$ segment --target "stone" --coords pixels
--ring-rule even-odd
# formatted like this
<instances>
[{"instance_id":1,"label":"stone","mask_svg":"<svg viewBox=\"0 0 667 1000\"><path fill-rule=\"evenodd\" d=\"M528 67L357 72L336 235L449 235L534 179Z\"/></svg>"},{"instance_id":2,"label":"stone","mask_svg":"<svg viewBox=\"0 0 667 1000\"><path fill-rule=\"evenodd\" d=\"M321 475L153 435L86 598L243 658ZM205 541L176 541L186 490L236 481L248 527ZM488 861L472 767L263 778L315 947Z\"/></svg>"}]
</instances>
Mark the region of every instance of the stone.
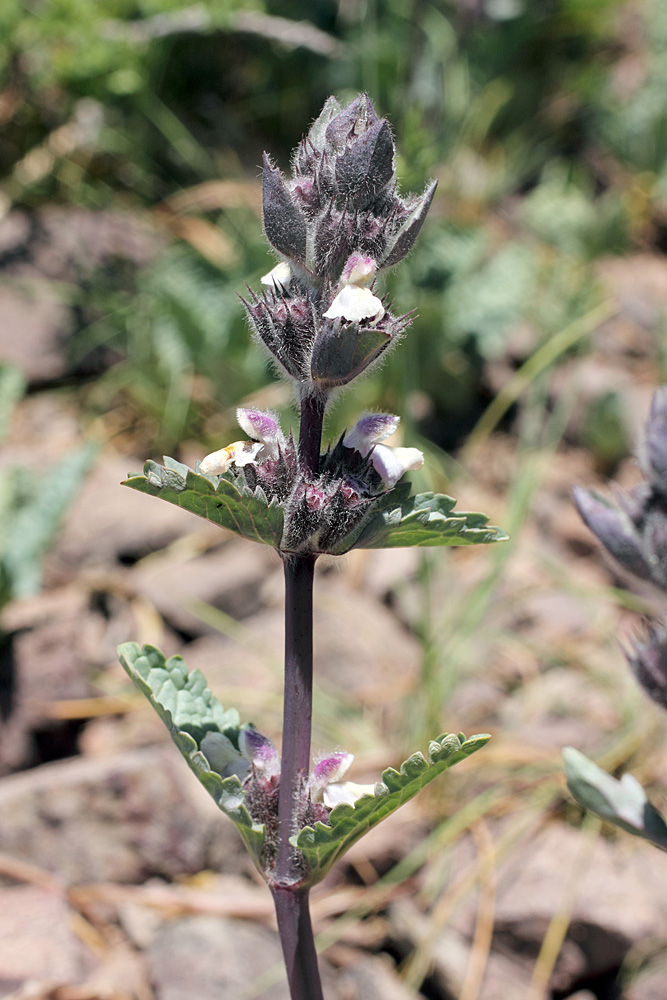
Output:
<instances>
[{"instance_id":1,"label":"stone","mask_svg":"<svg viewBox=\"0 0 667 1000\"><path fill-rule=\"evenodd\" d=\"M396 972L393 964L388 956L364 956L340 972L337 977L336 1000L413 1000L415 994L403 985Z\"/></svg>"},{"instance_id":2,"label":"stone","mask_svg":"<svg viewBox=\"0 0 667 1000\"><path fill-rule=\"evenodd\" d=\"M267 578L276 573L282 575L280 561L271 547L233 538L226 533L227 544L202 554L185 553L181 556L172 553L168 558L155 560L134 569L132 576L132 588L155 606L165 620L179 631L195 636L210 633L214 627L205 621L205 614L200 616L187 605L202 602L236 620L245 620L263 607L262 589ZM152 498L140 497L144 503L151 504ZM161 504L160 500L153 500L153 504ZM184 513L175 507L177 514Z\"/></svg>"},{"instance_id":3,"label":"stone","mask_svg":"<svg viewBox=\"0 0 667 1000\"><path fill-rule=\"evenodd\" d=\"M150 974L156 1000L218 1000L222 997L237 997L259 977L267 976L266 985L258 995L263 1000L289 1000L289 993L282 961L282 952L277 935L264 927L245 922L213 917L193 917L170 922L158 933L148 951Z\"/></svg>"},{"instance_id":4,"label":"stone","mask_svg":"<svg viewBox=\"0 0 667 1000\"><path fill-rule=\"evenodd\" d=\"M58 873L67 883L110 882L140 883L152 875L170 879L217 865L221 870L238 872L246 866L246 853L234 826L220 811L170 744L97 759L75 758L7 777L0 786L0 851Z\"/></svg>"},{"instance_id":5,"label":"stone","mask_svg":"<svg viewBox=\"0 0 667 1000\"><path fill-rule=\"evenodd\" d=\"M33 885L0 886L0 995L5 996L30 981L59 985L80 984L96 963L93 956L72 929L72 915L63 894Z\"/></svg>"},{"instance_id":6,"label":"stone","mask_svg":"<svg viewBox=\"0 0 667 1000\"><path fill-rule=\"evenodd\" d=\"M41 382L62 377L67 368L64 349L64 343L71 325L69 309L52 293L47 293L42 289L32 292L27 289L1 287L0 292L0 313L3 319L0 329L0 356L4 362L12 364L18 368L29 383Z\"/></svg>"},{"instance_id":7,"label":"stone","mask_svg":"<svg viewBox=\"0 0 667 1000\"><path fill-rule=\"evenodd\" d=\"M569 879L576 873L570 925L550 982L550 988L564 992L589 978L609 974L619 967L628 950L657 936L667 936L667 914L664 908L664 899L667 892L667 858L648 843L627 837L612 841L601 839L591 841L580 832L562 823L552 823L498 864L493 950L508 956L519 954L536 957L553 916L562 906ZM471 901L459 909L454 920L455 928L467 938L472 936L477 910Z\"/></svg>"},{"instance_id":8,"label":"stone","mask_svg":"<svg viewBox=\"0 0 667 1000\"><path fill-rule=\"evenodd\" d=\"M70 510L60 537L49 562L52 575L57 575L61 580L72 578L86 568L105 566L115 562L130 564L188 534L197 533L201 544L217 543L230 536L207 522L169 503L145 496L120 484L133 472L141 472L142 461L131 456L124 457L114 453L104 453L99 456Z\"/></svg>"},{"instance_id":9,"label":"stone","mask_svg":"<svg viewBox=\"0 0 667 1000\"><path fill-rule=\"evenodd\" d=\"M446 996L458 997L463 989L471 958L471 944L469 939L450 925L435 935L427 916L410 900L399 900L390 906L390 919L391 929L396 936L400 950L408 954L424 940L430 940L428 971ZM532 974L532 964L520 955L505 955L491 950L486 958L483 978L478 995L486 1000L506 1000L510 998L527 996Z\"/></svg>"}]
</instances>

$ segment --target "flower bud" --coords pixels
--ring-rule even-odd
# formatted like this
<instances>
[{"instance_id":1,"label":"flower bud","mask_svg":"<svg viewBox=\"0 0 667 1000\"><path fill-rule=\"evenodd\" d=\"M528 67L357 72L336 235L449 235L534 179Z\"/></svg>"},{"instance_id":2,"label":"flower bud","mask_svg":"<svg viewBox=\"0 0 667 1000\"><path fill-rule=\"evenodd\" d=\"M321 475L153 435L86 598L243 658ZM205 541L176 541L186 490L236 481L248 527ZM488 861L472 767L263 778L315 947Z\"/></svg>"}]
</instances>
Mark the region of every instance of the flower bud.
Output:
<instances>
[{"instance_id":1,"label":"flower bud","mask_svg":"<svg viewBox=\"0 0 667 1000\"><path fill-rule=\"evenodd\" d=\"M265 233L274 248L293 265L280 264L261 279L267 291L245 304L253 329L289 377L300 383L314 382L322 394L346 384L367 369L408 326L409 317L392 317L371 287L378 269L395 264L411 249L433 197L435 182L421 196L401 198L396 189L394 142L387 121L378 117L367 95L362 94L343 109L332 97L299 145L292 160L292 177L286 180L265 154L263 172L263 205Z\"/></svg>"},{"instance_id":2,"label":"flower bud","mask_svg":"<svg viewBox=\"0 0 667 1000\"><path fill-rule=\"evenodd\" d=\"M366 130L376 125L379 119L367 94L361 94L347 106L332 117L324 132L327 143L337 151L345 149L346 145L351 142Z\"/></svg>"},{"instance_id":3,"label":"flower bud","mask_svg":"<svg viewBox=\"0 0 667 1000\"><path fill-rule=\"evenodd\" d=\"M667 709L667 634L664 627L650 625L644 639L634 641L630 650L624 652L629 664L639 683L649 696L664 709Z\"/></svg>"},{"instance_id":4,"label":"flower bud","mask_svg":"<svg viewBox=\"0 0 667 1000\"><path fill-rule=\"evenodd\" d=\"M281 286L278 291L274 285L273 289L268 288L261 298L253 295L251 303L242 298L252 328L288 376L302 382L308 370L308 361L315 333L315 322L311 302L307 296L291 286L288 292Z\"/></svg>"},{"instance_id":5,"label":"flower bud","mask_svg":"<svg viewBox=\"0 0 667 1000\"><path fill-rule=\"evenodd\" d=\"M307 234L305 219L295 203L289 190L278 169L272 166L268 157L264 153L263 166L263 217L265 232L268 240L277 251L297 262L303 263L305 259Z\"/></svg>"},{"instance_id":6,"label":"flower bud","mask_svg":"<svg viewBox=\"0 0 667 1000\"><path fill-rule=\"evenodd\" d=\"M654 488L662 498L667 499L667 386L661 386L654 394L652 401L650 415L645 428L645 449L648 466L648 475Z\"/></svg>"},{"instance_id":7,"label":"flower bud","mask_svg":"<svg viewBox=\"0 0 667 1000\"><path fill-rule=\"evenodd\" d=\"M374 280L377 273L377 264L373 258L359 253L354 253L348 259L345 264L342 272L341 279L345 284L351 284L363 287L370 286Z\"/></svg>"},{"instance_id":8,"label":"flower bud","mask_svg":"<svg viewBox=\"0 0 667 1000\"><path fill-rule=\"evenodd\" d=\"M341 194L355 199L360 208L364 208L391 180L394 174L394 146L388 122L384 119L377 122L354 142L350 143L336 160L335 175L338 188Z\"/></svg>"},{"instance_id":9,"label":"flower bud","mask_svg":"<svg viewBox=\"0 0 667 1000\"><path fill-rule=\"evenodd\" d=\"M280 758L271 741L251 725L244 725L239 732L239 749L244 758L250 762L254 768L268 778L280 775Z\"/></svg>"},{"instance_id":10,"label":"flower bud","mask_svg":"<svg viewBox=\"0 0 667 1000\"><path fill-rule=\"evenodd\" d=\"M573 491L573 497L578 510L583 520L615 559L628 571L643 579L651 579L651 569L646 560L639 535L629 516L620 508L609 504L595 494L576 486Z\"/></svg>"}]
</instances>

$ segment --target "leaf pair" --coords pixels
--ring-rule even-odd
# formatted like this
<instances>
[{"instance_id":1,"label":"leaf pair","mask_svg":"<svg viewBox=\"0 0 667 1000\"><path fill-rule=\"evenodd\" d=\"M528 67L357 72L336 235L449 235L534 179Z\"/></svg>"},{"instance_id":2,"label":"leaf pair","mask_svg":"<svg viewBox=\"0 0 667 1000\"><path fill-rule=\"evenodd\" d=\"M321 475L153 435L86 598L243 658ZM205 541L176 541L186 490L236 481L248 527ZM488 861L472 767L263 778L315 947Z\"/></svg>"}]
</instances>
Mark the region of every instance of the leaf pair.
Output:
<instances>
[{"instance_id":1,"label":"leaf pair","mask_svg":"<svg viewBox=\"0 0 667 1000\"><path fill-rule=\"evenodd\" d=\"M261 487L252 491L242 484L230 473L212 477L203 476L170 458L165 458L163 466L151 461L146 462L143 475L130 476L125 484L133 489L165 500L251 540L266 543L280 550L283 536L284 520L283 507L274 499L269 502ZM500 529L487 523L489 518L480 513L454 512L456 500L445 495L425 493L409 497L409 484L401 484L379 499L371 515L330 554L340 554L354 548L388 548L404 546L443 546L481 544L505 540L508 536Z\"/></svg>"},{"instance_id":2,"label":"leaf pair","mask_svg":"<svg viewBox=\"0 0 667 1000\"><path fill-rule=\"evenodd\" d=\"M208 734L217 733L237 747L241 727L236 709L224 709L206 685L205 677L198 671L189 674L182 657L174 656L168 659L155 647L128 642L119 647L120 661L137 688L147 697L167 727L174 742L190 767L220 808L235 824L260 873L270 881L271 873L265 857L265 826L253 819L247 804L243 785L237 776L224 777L214 770L201 747ZM490 739L485 733L466 740L464 734L440 736L430 743L427 757L418 752L409 757L398 770L387 768L371 794L364 794L352 805L341 803L330 811L328 822L303 827L291 840L302 856L305 872L301 885L305 887L320 881L337 860L365 833L411 798L423 787L450 767L480 749Z\"/></svg>"}]
</instances>

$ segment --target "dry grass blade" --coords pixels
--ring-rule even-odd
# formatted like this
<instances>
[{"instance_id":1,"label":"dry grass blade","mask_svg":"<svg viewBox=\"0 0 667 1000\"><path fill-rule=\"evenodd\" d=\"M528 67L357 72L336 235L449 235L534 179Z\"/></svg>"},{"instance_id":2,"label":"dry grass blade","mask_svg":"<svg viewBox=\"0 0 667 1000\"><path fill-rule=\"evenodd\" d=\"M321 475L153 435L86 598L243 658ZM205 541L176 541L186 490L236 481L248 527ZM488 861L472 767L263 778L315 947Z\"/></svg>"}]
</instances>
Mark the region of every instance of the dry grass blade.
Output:
<instances>
[{"instance_id":1,"label":"dry grass blade","mask_svg":"<svg viewBox=\"0 0 667 1000\"><path fill-rule=\"evenodd\" d=\"M589 835L583 838L564 888L560 906L550 922L534 967L530 985L525 1000L542 1000L546 995L548 984L569 928L579 885L602 825L600 820L595 817L587 816L584 821L583 830Z\"/></svg>"},{"instance_id":2,"label":"dry grass blade","mask_svg":"<svg viewBox=\"0 0 667 1000\"><path fill-rule=\"evenodd\" d=\"M459 1000L478 1000L482 986L493 935L496 889L495 854L493 840L487 824L480 820L471 828L480 860L480 896L477 917L469 963Z\"/></svg>"}]
</instances>

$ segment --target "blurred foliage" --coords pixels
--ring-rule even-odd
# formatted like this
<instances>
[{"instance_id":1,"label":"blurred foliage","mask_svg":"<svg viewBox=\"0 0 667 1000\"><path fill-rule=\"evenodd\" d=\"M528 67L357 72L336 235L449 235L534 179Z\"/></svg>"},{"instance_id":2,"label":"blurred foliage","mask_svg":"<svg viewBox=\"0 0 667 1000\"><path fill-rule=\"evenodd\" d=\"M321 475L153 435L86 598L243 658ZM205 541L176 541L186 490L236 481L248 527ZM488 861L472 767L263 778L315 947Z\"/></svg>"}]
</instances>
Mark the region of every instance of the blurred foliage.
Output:
<instances>
[{"instance_id":1,"label":"blurred foliage","mask_svg":"<svg viewBox=\"0 0 667 1000\"><path fill-rule=\"evenodd\" d=\"M237 293L273 266L259 228L255 180L262 147L287 167L289 152L331 91L344 100L367 88L376 106L391 119L400 150L399 172L405 190L421 190L428 177L439 177L439 192L428 223L413 255L385 281L398 310L419 312L400 352L360 386L351 403L344 397L332 420L341 425L360 406L382 406L406 413L439 447L452 448L478 419L491 396L486 367L509 353L514 364L562 330L601 300L591 265L600 256L661 239L667 173L667 17L662 0L297 0L288 7L271 0L7 0L0 12L0 202L29 209L54 201L146 211L174 242L143 271L121 267L89 275L71 355L80 363L100 350L109 371L94 399L106 409L120 396L150 418L158 447L174 449L185 437L215 442L229 430L233 404L271 383L268 364L250 347ZM256 193L235 205L226 198L193 199L186 209L173 202L221 179ZM272 405L289 406L285 392Z\"/></svg>"},{"instance_id":2,"label":"blurred foliage","mask_svg":"<svg viewBox=\"0 0 667 1000\"><path fill-rule=\"evenodd\" d=\"M43 561L58 532L64 517L94 459L96 448L92 445L85 445L66 456L52 467L37 474L21 466L5 467L0 474L0 610L11 599L28 597L37 593L41 586ZM6 435L14 406L23 392L23 381L16 369L8 365L0 365L0 441Z\"/></svg>"}]
</instances>

